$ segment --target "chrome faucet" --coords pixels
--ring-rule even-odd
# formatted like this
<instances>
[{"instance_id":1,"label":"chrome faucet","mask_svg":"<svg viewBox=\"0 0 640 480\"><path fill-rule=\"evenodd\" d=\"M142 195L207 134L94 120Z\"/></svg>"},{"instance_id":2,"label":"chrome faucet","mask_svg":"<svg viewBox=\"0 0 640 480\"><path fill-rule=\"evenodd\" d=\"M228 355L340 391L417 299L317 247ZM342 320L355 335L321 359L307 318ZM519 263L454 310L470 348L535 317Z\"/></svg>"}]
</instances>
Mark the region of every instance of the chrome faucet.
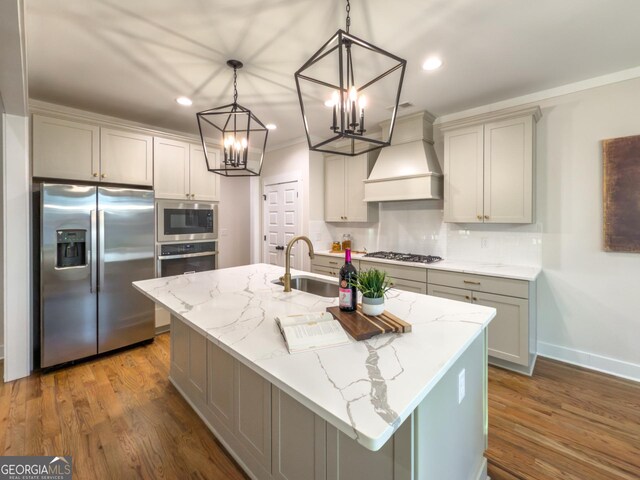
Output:
<instances>
[{"instance_id":1,"label":"chrome faucet","mask_svg":"<svg viewBox=\"0 0 640 480\"><path fill-rule=\"evenodd\" d=\"M312 243L308 237L304 236L296 236L289 241L286 247L285 254L285 273L283 277L280 277L280 279L283 283L284 287L284 292L291 292L290 253L293 246L297 241L302 240L306 242L309 248L309 256L312 260L314 257L314 251Z\"/></svg>"}]
</instances>

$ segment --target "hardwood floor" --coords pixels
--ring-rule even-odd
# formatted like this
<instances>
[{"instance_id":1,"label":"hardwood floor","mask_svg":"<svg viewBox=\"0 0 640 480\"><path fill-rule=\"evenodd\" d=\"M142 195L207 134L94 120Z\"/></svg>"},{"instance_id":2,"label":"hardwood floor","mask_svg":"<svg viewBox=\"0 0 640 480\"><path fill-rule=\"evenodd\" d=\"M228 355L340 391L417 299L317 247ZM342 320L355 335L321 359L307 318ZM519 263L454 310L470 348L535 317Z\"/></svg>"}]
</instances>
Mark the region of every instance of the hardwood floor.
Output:
<instances>
[{"instance_id":1,"label":"hardwood floor","mask_svg":"<svg viewBox=\"0 0 640 480\"><path fill-rule=\"evenodd\" d=\"M74 478L119 479L245 479L245 475L168 381L169 334L157 336L153 344L104 357L50 373L39 374L0 386L0 455L73 455ZM491 366L489 376L489 473L493 480L640 480L640 384L611 377L546 359L539 359L534 377L529 378Z\"/></svg>"},{"instance_id":2,"label":"hardwood floor","mask_svg":"<svg viewBox=\"0 0 640 480\"><path fill-rule=\"evenodd\" d=\"M640 384L539 357L533 377L529 378L490 366L489 377L489 447L486 453L489 463L489 474L493 480L531 479L536 480L640 480Z\"/></svg>"},{"instance_id":3,"label":"hardwood floor","mask_svg":"<svg viewBox=\"0 0 640 480\"><path fill-rule=\"evenodd\" d=\"M156 337L154 343L142 347L124 351L47 374L35 374L25 379L0 385L0 455L73 455L73 474L76 479L243 479L247 478L168 380L169 350L169 333Z\"/></svg>"}]
</instances>

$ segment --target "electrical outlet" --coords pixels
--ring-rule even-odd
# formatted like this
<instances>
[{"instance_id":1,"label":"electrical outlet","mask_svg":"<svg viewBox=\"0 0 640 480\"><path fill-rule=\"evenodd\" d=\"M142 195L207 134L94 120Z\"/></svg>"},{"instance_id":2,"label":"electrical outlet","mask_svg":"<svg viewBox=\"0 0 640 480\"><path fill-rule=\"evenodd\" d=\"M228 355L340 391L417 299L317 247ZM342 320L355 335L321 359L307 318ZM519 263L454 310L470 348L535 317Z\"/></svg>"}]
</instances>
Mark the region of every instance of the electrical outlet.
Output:
<instances>
[{"instance_id":1,"label":"electrical outlet","mask_svg":"<svg viewBox=\"0 0 640 480\"><path fill-rule=\"evenodd\" d=\"M488 238L484 237L482 237L481 240L481 248L487 248L488 246Z\"/></svg>"},{"instance_id":2,"label":"electrical outlet","mask_svg":"<svg viewBox=\"0 0 640 480\"><path fill-rule=\"evenodd\" d=\"M458 379L458 402L460 405L465 396L465 369L462 369L459 374Z\"/></svg>"}]
</instances>

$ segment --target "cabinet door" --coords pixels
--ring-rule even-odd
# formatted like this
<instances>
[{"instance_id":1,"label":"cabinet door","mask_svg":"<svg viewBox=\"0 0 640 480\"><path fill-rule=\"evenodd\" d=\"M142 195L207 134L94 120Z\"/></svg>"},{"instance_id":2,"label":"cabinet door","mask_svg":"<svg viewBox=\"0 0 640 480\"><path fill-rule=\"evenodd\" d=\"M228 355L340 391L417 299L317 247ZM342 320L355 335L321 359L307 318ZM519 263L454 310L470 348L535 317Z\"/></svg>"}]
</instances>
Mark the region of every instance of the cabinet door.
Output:
<instances>
[{"instance_id":1,"label":"cabinet door","mask_svg":"<svg viewBox=\"0 0 640 480\"><path fill-rule=\"evenodd\" d=\"M345 203L345 172L344 157L332 155L325 157L325 221L330 222L340 222L344 221L345 213L344 207Z\"/></svg>"},{"instance_id":2,"label":"cabinet door","mask_svg":"<svg viewBox=\"0 0 640 480\"><path fill-rule=\"evenodd\" d=\"M482 222L484 214L483 209L483 125L445 132L444 141L445 158L444 199L444 222L475 223Z\"/></svg>"},{"instance_id":3,"label":"cabinet door","mask_svg":"<svg viewBox=\"0 0 640 480\"><path fill-rule=\"evenodd\" d=\"M390 280L394 288L399 290L406 291L423 294L427 294L427 284L425 283L415 281L389 277Z\"/></svg>"},{"instance_id":4,"label":"cabinet door","mask_svg":"<svg viewBox=\"0 0 640 480\"><path fill-rule=\"evenodd\" d=\"M456 288L444 286L429 284L427 289L428 295L453 300L469 303L472 301L471 292L467 290Z\"/></svg>"},{"instance_id":5,"label":"cabinet door","mask_svg":"<svg viewBox=\"0 0 640 480\"><path fill-rule=\"evenodd\" d=\"M33 176L69 180L97 181L99 175L99 127L71 121L37 115L33 115Z\"/></svg>"},{"instance_id":6,"label":"cabinet door","mask_svg":"<svg viewBox=\"0 0 640 480\"><path fill-rule=\"evenodd\" d=\"M497 309L496 316L488 326L488 355L525 366L529 365L529 357L528 340L529 336L528 301L524 299L478 292L473 292L474 303Z\"/></svg>"},{"instance_id":7,"label":"cabinet door","mask_svg":"<svg viewBox=\"0 0 640 480\"><path fill-rule=\"evenodd\" d=\"M355 157L344 157L345 171L345 184L344 188L345 204L345 220L351 222L364 222L368 221L368 203L364 202L364 185L363 181L366 180L368 173L367 169L368 161L368 157L366 153Z\"/></svg>"},{"instance_id":8,"label":"cabinet door","mask_svg":"<svg viewBox=\"0 0 640 480\"><path fill-rule=\"evenodd\" d=\"M310 410L277 388L272 387L272 411L273 427L272 434L273 456L272 460L273 468L272 474L274 480L296 480L300 479L317 480L324 480L326 475L326 423Z\"/></svg>"},{"instance_id":9,"label":"cabinet door","mask_svg":"<svg viewBox=\"0 0 640 480\"><path fill-rule=\"evenodd\" d=\"M491 223L532 223L533 157L533 118L530 116L485 124L484 133L484 221Z\"/></svg>"},{"instance_id":10,"label":"cabinet door","mask_svg":"<svg viewBox=\"0 0 640 480\"><path fill-rule=\"evenodd\" d=\"M153 185L153 141L151 136L123 130L117 130L105 128L100 129L100 179L107 182L136 185Z\"/></svg>"},{"instance_id":11,"label":"cabinet door","mask_svg":"<svg viewBox=\"0 0 640 480\"><path fill-rule=\"evenodd\" d=\"M190 186L189 191L191 199L207 201L219 201L219 183L220 175L213 173L208 170L204 152L202 145L190 144ZM212 163L212 168L217 168L219 163L219 150L212 148L208 148L209 161Z\"/></svg>"},{"instance_id":12,"label":"cabinet door","mask_svg":"<svg viewBox=\"0 0 640 480\"><path fill-rule=\"evenodd\" d=\"M235 372L234 367L235 361L232 356L210 341L208 341L208 387L207 410L213 415L212 424L217 427L220 424L227 428L229 432L233 432L234 428L234 386Z\"/></svg>"},{"instance_id":13,"label":"cabinet door","mask_svg":"<svg viewBox=\"0 0 640 480\"><path fill-rule=\"evenodd\" d=\"M236 435L241 445L256 461L259 467L267 472L271 472L271 384L252 370L241 363L236 361L235 403L236 427ZM256 474L256 466L248 465L251 470Z\"/></svg>"},{"instance_id":14,"label":"cabinet door","mask_svg":"<svg viewBox=\"0 0 640 480\"><path fill-rule=\"evenodd\" d=\"M189 365L189 328L181 321L172 316L171 319L171 332L170 336L171 346L170 372L172 380L177 383L184 389L188 377Z\"/></svg>"},{"instance_id":15,"label":"cabinet door","mask_svg":"<svg viewBox=\"0 0 640 480\"><path fill-rule=\"evenodd\" d=\"M179 199L189 199L189 194L188 190L189 184L189 165L190 145L184 142L154 137L154 188L156 198Z\"/></svg>"}]
</instances>

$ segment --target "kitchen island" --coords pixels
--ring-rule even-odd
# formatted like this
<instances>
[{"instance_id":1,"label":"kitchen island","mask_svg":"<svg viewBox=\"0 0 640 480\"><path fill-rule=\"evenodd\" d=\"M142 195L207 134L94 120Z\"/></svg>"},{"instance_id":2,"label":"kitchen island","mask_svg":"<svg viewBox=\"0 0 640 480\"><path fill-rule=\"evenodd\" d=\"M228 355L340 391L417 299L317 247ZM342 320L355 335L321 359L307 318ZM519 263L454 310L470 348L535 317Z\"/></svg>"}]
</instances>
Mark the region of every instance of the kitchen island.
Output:
<instances>
[{"instance_id":1,"label":"kitchen island","mask_svg":"<svg viewBox=\"0 0 640 480\"><path fill-rule=\"evenodd\" d=\"M283 274L283 268L262 264L246 266L135 282L135 287L171 313L171 381L252 478L295 479L430 479L473 480L486 478L486 463L483 458L487 432L487 371L486 328L496 312L491 308L395 290L389 294L385 309L412 324L412 333L384 335L338 347L290 355L274 320L276 316L323 311L338 301L295 290L287 294L274 282ZM293 275L329 278L294 270Z\"/></svg>"}]
</instances>

